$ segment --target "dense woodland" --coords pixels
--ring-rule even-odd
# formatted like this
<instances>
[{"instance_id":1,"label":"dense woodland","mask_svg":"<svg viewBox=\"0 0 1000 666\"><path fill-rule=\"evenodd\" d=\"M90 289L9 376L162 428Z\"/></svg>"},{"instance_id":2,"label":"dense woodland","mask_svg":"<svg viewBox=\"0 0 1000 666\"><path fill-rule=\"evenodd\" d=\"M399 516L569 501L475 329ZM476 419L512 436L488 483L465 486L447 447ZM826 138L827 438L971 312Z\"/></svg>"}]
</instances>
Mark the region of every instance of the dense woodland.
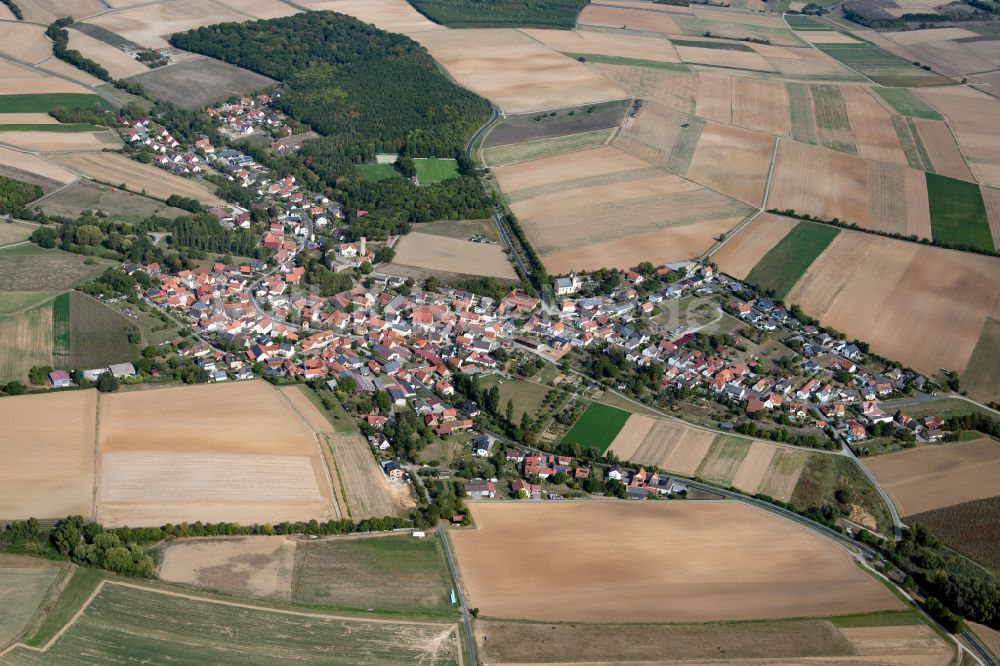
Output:
<instances>
[{"instance_id":1,"label":"dense woodland","mask_svg":"<svg viewBox=\"0 0 1000 666\"><path fill-rule=\"evenodd\" d=\"M277 158L264 149L245 149L256 159L281 175L294 175L305 188L323 190L346 206L353 237L383 238L390 233L406 233L409 224L429 220L486 217L490 203L462 153L466 139L490 116L488 102L451 82L421 45L402 35L388 33L350 17L329 12L311 12L280 19L206 27L173 36L175 46L214 57L282 81L285 93L274 103L289 116L312 126L325 136L305 143L300 151L287 158ZM420 188L403 179L390 179L376 183L362 181L353 165L372 160L377 152L397 152L405 157L460 157L463 177ZM182 137L211 126L205 117L164 108ZM354 219L359 209L371 213L363 219Z\"/></svg>"},{"instance_id":2,"label":"dense woodland","mask_svg":"<svg viewBox=\"0 0 1000 666\"><path fill-rule=\"evenodd\" d=\"M589 0L409 0L415 9L433 21L452 27L487 27L491 26L520 27L572 28L576 22L576 18Z\"/></svg>"},{"instance_id":3,"label":"dense woodland","mask_svg":"<svg viewBox=\"0 0 1000 666\"><path fill-rule=\"evenodd\" d=\"M30 219L31 213L25 208L26 204L42 196L43 192L42 188L36 185L0 176L0 214L10 215L24 219Z\"/></svg>"}]
</instances>

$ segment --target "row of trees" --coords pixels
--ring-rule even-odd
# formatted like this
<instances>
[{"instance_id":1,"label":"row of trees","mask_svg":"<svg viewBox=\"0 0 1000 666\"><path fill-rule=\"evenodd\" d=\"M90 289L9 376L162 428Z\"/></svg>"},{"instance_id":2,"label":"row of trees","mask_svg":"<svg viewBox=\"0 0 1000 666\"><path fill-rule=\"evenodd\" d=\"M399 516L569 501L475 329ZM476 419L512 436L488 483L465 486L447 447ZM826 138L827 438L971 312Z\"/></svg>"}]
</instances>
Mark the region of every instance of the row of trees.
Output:
<instances>
[{"instance_id":1,"label":"row of trees","mask_svg":"<svg viewBox=\"0 0 1000 666\"><path fill-rule=\"evenodd\" d=\"M115 81L106 68L94 61L86 57L78 51L69 48L69 32L64 28L76 21L71 17L65 17L57 20L48 26L45 34L53 43L53 53L57 58L66 62L81 70L86 72L104 81L111 82Z\"/></svg>"}]
</instances>

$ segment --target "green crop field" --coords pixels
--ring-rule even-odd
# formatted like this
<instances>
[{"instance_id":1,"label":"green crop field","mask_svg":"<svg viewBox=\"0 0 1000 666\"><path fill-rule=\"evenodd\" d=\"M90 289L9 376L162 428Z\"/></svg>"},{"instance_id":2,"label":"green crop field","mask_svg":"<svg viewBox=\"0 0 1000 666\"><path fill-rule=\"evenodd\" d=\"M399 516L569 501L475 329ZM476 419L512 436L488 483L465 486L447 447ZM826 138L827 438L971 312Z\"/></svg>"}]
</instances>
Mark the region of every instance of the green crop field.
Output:
<instances>
[{"instance_id":1,"label":"green crop field","mask_svg":"<svg viewBox=\"0 0 1000 666\"><path fill-rule=\"evenodd\" d=\"M844 100L839 87L831 85L811 85L813 102L815 107L815 117L819 132L820 143L825 147L850 154L857 154L857 148L853 140L850 121Z\"/></svg>"},{"instance_id":2,"label":"green crop field","mask_svg":"<svg viewBox=\"0 0 1000 666\"><path fill-rule=\"evenodd\" d=\"M583 415L563 438L563 442L580 444L584 449L596 448L603 454L614 440L630 416L629 412L604 404L592 402L587 408Z\"/></svg>"},{"instance_id":3,"label":"green crop field","mask_svg":"<svg viewBox=\"0 0 1000 666\"><path fill-rule=\"evenodd\" d=\"M933 239L951 244L973 246L990 251L995 250L985 206L979 185L937 174L927 173L926 178Z\"/></svg>"},{"instance_id":4,"label":"green crop field","mask_svg":"<svg viewBox=\"0 0 1000 666\"><path fill-rule=\"evenodd\" d=\"M801 277L812 263L829 245L840 231L835 228L823 225L801 222L769 251L748 274L747 281L773 293L777 297L782 299Z\"/></svg>"},{"instance_id":5,"label":"green crop field","mask_svg":"<svg viewBox=\"0 0 1000 666\"><path fill-rule=\"evenodd\" d=\"M52 324L53 356L57 358L58 365L65 365L69 362L68 358L72 349L72 340L70 323L71 319L71 294L67 292L59 295L54 300L52 306Z\"/></svg>"},{"instance_id":6,"label":"green crop field","mask_svg":"<svg viewBox=\"0 0 1000 666\"><path fill-rule=\"evenodd\" d=\"M371 182L375 182L401 176L391 164L363 164L354 166L364 180Z\"/></svg>"},{"instance_id":7,"label":"green crop field","mask_svg":"<svg viewBox=\"0 0 1000 666\"><path fill-rule=\"evenodd\" d=\"M17 94L0 96L0 113L46 113L56 107L88 108L98 105L108 110L113 109L103 98L97 95L86 93L47 93L45 94Z\"/></svg>"},{"instance_id":8,"label":"green crop field","mask_svg":"<svg viewBox=\"0 0 1000 666\"><path fill-rule=\"evenodd\" d=\"M615 56L587 53L564 52L563 54L569 57L586 62L600 64L604 64L639 67L676 71L690 71L689 67L683 64L632 58L619 56Z\"/></svg>"},{"instance_id":9,"label":"green crop field","mask_svg":"<svg viewBox=\"0 0 1000 666\"><path fill-rule=\"evenodd\" d=\"M909 90L897 88L883 88L872 89L895 110L902 115L913 117L937 120L943 120L942 116L927 103L913 94Z\"/></svg>"},{"instance_id":10,"label":"green crop field","mask_svg":"<svg viewBox=\"0 0 1000 666\"><path fill-rule=\"evenodd\" d=\"M790 114L793 138L798 141L814 145L818 143L816 121L813 110L813 105L809 85L802 83L786 83L786 88L789 100Z\"/></svg>"},{"instance_id":11,"label":"green crop field","mask_svg":"<svg viewBox=\"0 0 1000 666\"><path fill-rule=\"evenodd\" d=\"M736 42L729 43L725 42L718 42L699 40L672 39L671 42L676 46L696 47L717 50L723 50L745 52L753 52L753 49L745 44Z\"/></svg>"},{"instance_id":12,"label":"green crop field","mask_svg":"<svg viewBox=\"0 0 1000 666\"><path fill-rule=\"evenodd\" d=\"M46 651L39 653L17 648L3 662L12 665L61 665L117 663L230 664L241 666L278 663L387 665L403 663L456 664L455 625L381 622L361 618L348 619L242 607L107 584L71 627ZM391 594L391 581L386 581L386 594Z\"/></svg>"},{"instance_id":13,"label":"green crop field","mask_svg":"<svg viewBox=\"0 0 1000 666\"><path fill-rule=\"evenodd\" d=\"M427 185L448 180L459 176L456 160L452 159L414 159L414 165L416 170L418 181L421 185Z\"/></svg>"},{"instance_id":14,"label":"green crop field","mask_svg":"<svg viewBox=\"0 0 1000 666\"><path fill-rule=\"evenodd\" d=\"M835 44L817 44L816 47L852 69L882 85L893 87L914 87L946 85L952 81L932 72L926 71L899 57L867 42Z\"/></svg>"},{"instance_id":15,"label":"green crop field","mask_svg":"<svg viewBox=\"0 0 1000 666\"><path fill-rule=\"evenodd\" d=\"M460 28L493 27L526 27L571 28L575 25L576 19L589 0L547 0L543 3L536 0L409 0L411 5L419 12L434 22L451 27Z\"/></svg>"},{"instance_id":16,"label":"green crop field","mask_svg":"<svg viewBox=\"0 0 1000 666\"><path fill-rule=\"evenodd\" d=\"M86 123L73 123L69 124L53 123L47 124L0 124L0 131L36 131L60 133L73 133L102 131L108 128Z\"/></svg>"},{"instance_id":17,"label":"green crop field","mask_svg":"<svg viewBox=\"0 0 1000 666\"><path fill-rule=\"evenodd\" d=\"M341 539L300 543L296 550L292 592L292 601L309 605L368 610L454 614L458 609L450 603L451 581L440 540L436 534L420 540L407 534L403 535L362 539Z\"/></svg>"}]
</instances>

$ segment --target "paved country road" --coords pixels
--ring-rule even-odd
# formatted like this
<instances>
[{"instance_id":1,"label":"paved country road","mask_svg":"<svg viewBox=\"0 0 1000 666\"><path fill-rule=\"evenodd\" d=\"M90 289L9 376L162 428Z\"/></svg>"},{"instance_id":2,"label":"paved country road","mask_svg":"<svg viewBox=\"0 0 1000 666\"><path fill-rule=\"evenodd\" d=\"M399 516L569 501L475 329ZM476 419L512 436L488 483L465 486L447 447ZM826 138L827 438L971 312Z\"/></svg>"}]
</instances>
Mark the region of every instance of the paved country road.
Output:
<instances>
[{"instance_id":1,"label":"paved country road","mask_svg":"<svg viewBox=\"0 0 1000 666\"><path fill-rule=\"evenodd\" d=\"M438 528L449 568L451 573L454 591L462 612L462 618L465 628L467 647L471 662L471 666L477 666L477 661L475 644L470 612L466 603L462 589L457 567L454 560L447 532L448 525L445 521L441 521Z\"/></svg>"}]
</instances>

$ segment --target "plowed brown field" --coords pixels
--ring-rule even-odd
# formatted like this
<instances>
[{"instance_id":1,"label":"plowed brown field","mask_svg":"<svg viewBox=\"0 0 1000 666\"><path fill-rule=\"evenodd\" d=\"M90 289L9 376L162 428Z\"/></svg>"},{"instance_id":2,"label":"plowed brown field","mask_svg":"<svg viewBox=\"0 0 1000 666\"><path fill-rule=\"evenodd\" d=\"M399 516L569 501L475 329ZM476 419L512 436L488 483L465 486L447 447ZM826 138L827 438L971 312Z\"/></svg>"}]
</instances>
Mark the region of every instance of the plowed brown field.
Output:
<instances>
[{"instance_id":1,"label":"plowed brown field","mask_svg":"<svg viewBox=\"0 0 1000 666\"><path fill-rule=\"evenodd\" d=\"M631 503L585 502L577 503L479 503L471 511L478 527L452 533L462 578L471 602L484 616L541 620L639 622L700 621L811 616L901 608L901 603L886 588L860 570L845 551L808 530L741 504L725 502ZM520 557L531 567L496 567L493 556L516 543Z\"/></svg>"}]
</instances>

